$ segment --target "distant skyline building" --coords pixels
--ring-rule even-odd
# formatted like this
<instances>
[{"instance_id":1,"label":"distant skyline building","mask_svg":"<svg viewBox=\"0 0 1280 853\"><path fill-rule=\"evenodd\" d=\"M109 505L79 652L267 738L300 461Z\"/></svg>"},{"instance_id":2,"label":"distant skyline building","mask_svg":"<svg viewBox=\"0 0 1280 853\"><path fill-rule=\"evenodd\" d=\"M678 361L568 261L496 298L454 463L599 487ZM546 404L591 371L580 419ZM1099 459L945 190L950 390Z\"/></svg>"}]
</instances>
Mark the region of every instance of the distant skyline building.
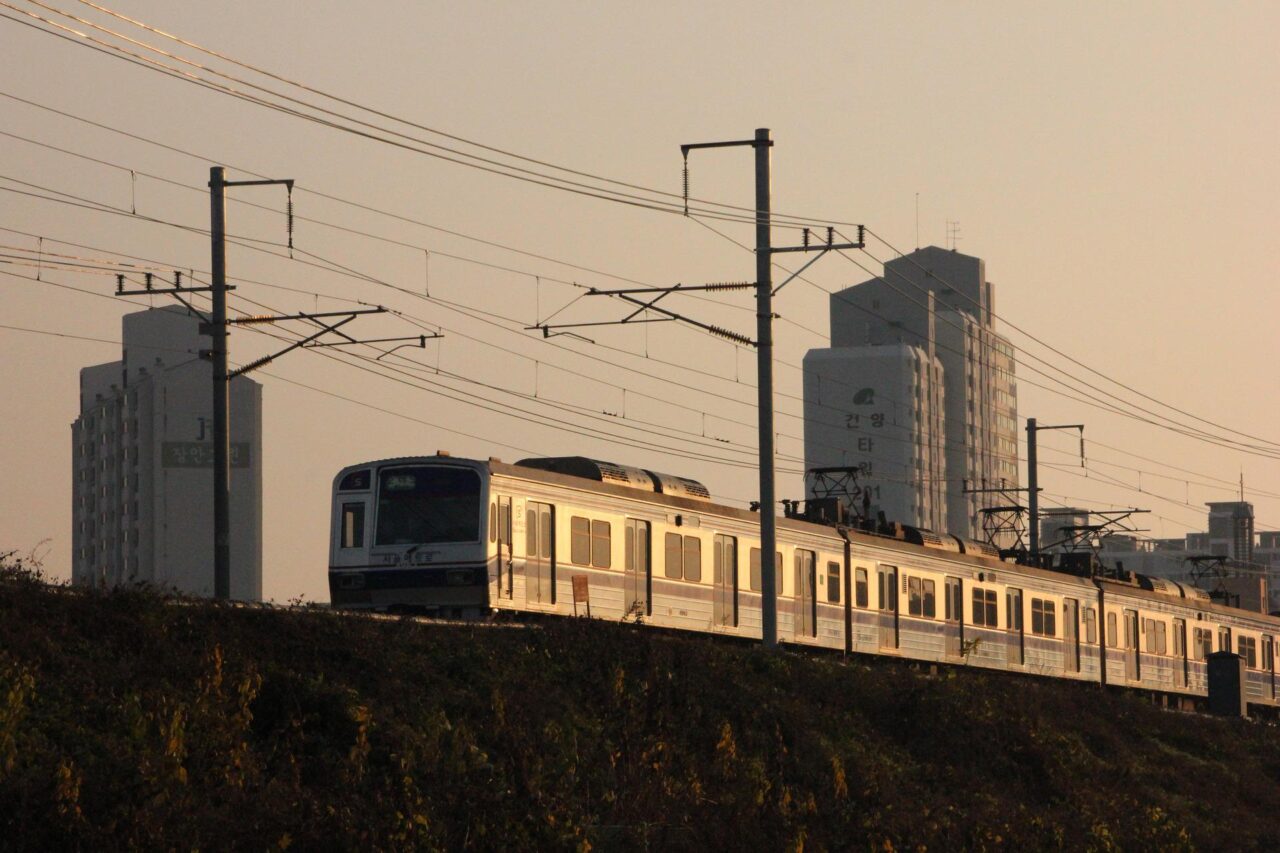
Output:
<instances>
[{"instance_id":1,"label":"distant skyline building","mask_svg":"<svg viewBox=\"0 0 1280 853\"><path fill-rule=\"evenodd\" d=\"M885 263L884 275L836 292L830 298L831 348L810 350L805 356L805 468L852 466L861 468L860 484L870 490L872 509L896 521L973 538L983 538L981 509L1008 501L993 493L965 493L965 484L976 489L1017 488L1019 484L1017 437L1017 396L1012 345L994 329L994 293L982 259L932 245Z\"/></svg>"},{"instance_id":2,"label":"distant skyline building","mask_svg":"<svg viewBox=\"0 0 1280 853\"><path fill-rule=\"evenodd\" d=\"M213 471L211 363L198 357L207 340L198 335L199 320L182 307L137 312L123 317L123 360L83 368L80 372L80 414L72 424L73 512L72 578L74 583L114 585L141 582L200 596L213 596ZM262 594L261 386L244 376L231 381L231 598L260 601Z\"/></svg>"}]
</instances>

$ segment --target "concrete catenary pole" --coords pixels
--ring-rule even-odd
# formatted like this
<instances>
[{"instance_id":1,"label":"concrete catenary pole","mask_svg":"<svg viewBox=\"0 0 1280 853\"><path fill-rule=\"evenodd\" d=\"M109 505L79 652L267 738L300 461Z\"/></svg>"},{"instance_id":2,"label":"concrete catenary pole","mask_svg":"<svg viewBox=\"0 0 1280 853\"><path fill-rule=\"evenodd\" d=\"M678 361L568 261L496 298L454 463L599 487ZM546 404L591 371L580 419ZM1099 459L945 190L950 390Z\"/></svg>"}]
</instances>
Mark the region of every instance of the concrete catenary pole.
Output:
<instances>
[{"instance_id":1,"label":"concrete catenary pole","mask_svg":"<svg viewBox=\"0 0 1280 853\"><path fill-rule=\"evenodd\" d=\"M211 228L212 312L209 327L211 341L213 408L214 478L214 597L224 601L230 598L230 453L228 357L228 332L226 298L225 241L225 183L223 167L211 167L210 172Z\"/></svg>"},{"instance_id":2,"label":"concrete catenary pole","mask_svg":"<svg viewBox=\"0 0 1280 853\"><path fill-rule=\"evenodd\" d=\"M775 564L776 542L774 418L772 355L772 275L770 168L771 142L769 129L756 129L754 144L755 160L757 304L760 527L761 531L762 638L765 648L774 648L777 642L777 582Z\"/></svg>"},{"instance_id":3,"label":"concrete catenary pole","mask_svg":"<svg viewBox=\"0 0 1280 853\"><path fill-rule=\"evenodd\" d=\"M1038 564L1040 542L1039 531L1037 441L1036 418L1028 418L1026 427L1027 437L1028 492L1029 526L1029 553L1033 563Z\"/></svg>"}]
</instances>

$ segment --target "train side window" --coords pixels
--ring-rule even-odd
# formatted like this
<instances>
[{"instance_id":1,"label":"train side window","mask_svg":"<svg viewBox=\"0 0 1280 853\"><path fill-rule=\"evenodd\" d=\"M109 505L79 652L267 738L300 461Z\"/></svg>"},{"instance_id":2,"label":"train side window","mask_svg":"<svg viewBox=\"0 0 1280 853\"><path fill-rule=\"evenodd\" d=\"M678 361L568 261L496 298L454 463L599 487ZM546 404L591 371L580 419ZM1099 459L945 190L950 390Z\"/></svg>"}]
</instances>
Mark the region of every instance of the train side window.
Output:
<instances>
[{"instance_id":1,"label":"train side window","mask_svg":"<svg viewBox=\"0 0 1280 853\"><path fill-rule=\"evenodd\" d=\"M841 599L841 568L839 563L830 560L827 564L827 601L831 603L840 603Z\"/></svg>"},{"instance_id":2,"label":"train side window","mask_svg":"<svg viewBox=\"0 0 1280 853\"><path fill-rule=\"evenodd\" d=\"M985 589L974 587L972 597L973 625L987 627L998 628L997 609L997 592L993 589Z\"/></svg>"},{"instance_id":3,"label":"train side window","mask_svg":"<svg viewBox=\"0 0 1280 853\"><path fill-rule=\"evenodd\" d=\"M364 529L365 503L344 503L342 510L342 548L346 549L363 547L364 541Z\"/></svg>"},{"instance_id":4,"label":"train side window","mask_svg":"<svg viewBox=\"0 0 1280 853\"><path fill-rule=\"evenodd\" d=\"M855 603L858 608L868 608L868 573L866 569L859 568L855 570Z\"/></svg>"},{"instance_id":5,"label":"train side window","mask_svg":"<svg viewBox=\"0 0 1280 853\"><path fill-rule=\"evenodd\" d=\"M1118 636L1117 615L1113 612L1106 614L1106 647L1117 648Z\"/></svg>"},{"instance_id":6,"label":"train side window","mask_svg":"<svg viewBox=\"0 0 1280 853\"><path fill-rule=\"evenodd\" d=\"M761 548L750 548L749 555L750 589L757 592L762 590ZM777 593L782 594L783 586L782 553L779 551L775 553L775 574Z\"/></svg>"},{"instance_id":7,"label":"train side window","mask_svg":"<svg viewBox=\"0 0 1280 853\"><path fill-rule=\"evenodd\" d=\"M1056 611L1054 602L1050 600L1033 598L1031 602L1032 614L1032 633L1041 636L1056 637Z\"/></svg>"},{"instance_id":8,"label":"train side window","mask_svg":"<svg viewBox=\"0 0 1280 853\"><path fill-rule=\"evenodd\" d=\"M916 616L922 615L922 586L921 579L916 577L910 577L907 579L908 585L908 611L909 615Z\"/></svg>"},{"instance_id":9,"label":"train side window","mask_svg":"<svg viewBox=\"0 0 1280 853\"><path fill-rule=\"evenodd\" d=\"M591 524L591 562L594 567L607 569L611 567L611 524L605 521L593 520Z\"/></svg>"},{"instance_id":10,"label":"train side window","mask_svg":"<svg viewBox=\"0 0 1280 853\"><path fill-rule=\"evenodd\" d=\"M1238 639L1238 654L1245 659L1246 667L1250 669L1257 669L1257 643L1256 638L1241 636Z\"/></svg>"},{"instance_id":11,"label":"train side window","mask_svg":"<svg viewBox=\"0 0 1280 853\"><path fill-rule=\"evenodd\" d=\"M571 553L570 557L572 562L579 565L590 565L592 545L591 540L591 524L587 518L578 516L571 516Z\"/></svg>"},{"instance_id":12,"label":"train side window","mask_svg":"<svg viewBox=\"0 0 1280 853\"><path fill-rule=\"evenodd\" d=\"M1155 621L1155 628L1157 653L1163 655L1168 654L1167 631L1167 625L1162 621Z\"/></svg>"},{"instance_id":13,"label":"train side window","mask_svg":"<svg viewBox=\"0 0 1280 853\"><path fill-rule=\"evenodd\" d=\"M681 535L676 533L667 533L665 537L665 562L664 571L667 578L680 579L683 575L683 539Z\"/></svg>"},{"instance_id":14,"label":"train side window","mask_svg":"<svg viewBox=\"0 0 1280 853\"><path fill-rule=\"evenodd\" d=\"M599 568L611 568L611 526L609 522L588 519L574 515L571 519L571 562L580 565L587 565Z\"/></svg>"},{"instance_id":15,"label":"train side window","mask_svg":"<svg viewBox=\"0 0 1280 853\"><path fill-rule=\"evenodd\" d=\"M945 581L945 617L947 621L962 622L963 610L962 580L958 578L948 577Z\"/></svg>"},{"instance_id":16,"label":"train side window","mask_svg":"<svg viewBox=\"0 0 1280 853\"><path fill-rule=\"evenodd\" d=\"M1085 608L1084 613L1085 638L1087 643L1092 644L1097 643L1097 626L1096 611L1092 608Z\"/></svg>"},{"instance_id":17,"label":"train side window","mask_svg":"<svg viewBox=\"0 0 1280 853\"><path fill-rule=\"evenodd\" d=\"M1205 660L1213 649L1212 633L1209 629L1195 628L1193 638L1193 656L1195 660Z\"/></svg>"},{"instance_id":18,"label":"train side window","mask_svg":"<svg viewBox=\"0 0 1280 853\"><path fill-rule=\"evenodd\" d=\"M702 576L701 563L701 540L696 536L683 536L683 564L684 578L689 581L699 582Z\"/></svg>"},{"instance_id":19,"label":"train side window","mask_svg":"<svg viewBox=\"0 0 1280 853\"><path fill-rule=\"evenodd\" d=\"M1272 636L1263 635L1261 646L1261 668L1265 671L1271 671L1274 667L1274 648Z\"/></svg>"},{"instance_id":20,"label":"train side window","mask_svg":"<svg viewBox=\"0 0 1280 853\"><path fill-rule=\"evenodd\" d=\"M496 542L497 536L497 506L496 502L491 502L489 509L489 540L491 543Z\"/></svg>"}]
</instances>

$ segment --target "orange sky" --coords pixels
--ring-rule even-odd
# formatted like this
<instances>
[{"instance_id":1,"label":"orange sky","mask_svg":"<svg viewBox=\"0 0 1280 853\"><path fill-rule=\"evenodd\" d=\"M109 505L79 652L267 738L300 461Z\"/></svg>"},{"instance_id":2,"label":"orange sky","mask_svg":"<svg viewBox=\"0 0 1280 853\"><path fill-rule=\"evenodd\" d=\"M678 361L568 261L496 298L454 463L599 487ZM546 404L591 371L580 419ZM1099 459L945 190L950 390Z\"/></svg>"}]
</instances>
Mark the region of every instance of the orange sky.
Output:
<instances>
[{"instance_id":1,"label":"orange sky","mask_svg":"<svg viewBox=\"0 0 1280 853\"><path fill-rule=\"evenodd\" d=\"M1089 475L1072 466L1073 437L1048 435L1044 484L1052 502L1150 507L1150 536L1179 536L1204 524L1203 501L1231 499L1242 471L1262 529L1280 527L1280 406L1275 385L1280 143L1280 6L1265 3L1037 4L708 3L704 4L230 3L196 5L116 0L113 8L243 61L437 129L575 169L679 192L681 143L743 137L766 125L774 131L774 209L867 224L898 249L915 247L917 192L921 243L945 244L947 219L960 221L960 250L985 258L999 314L1058 349L1153 398L1254 438L1224 432L1106 383L1002 324L1015 343L1090 382L1179 421L1270 449L1262 455L1207 445L1049 393L1020 367L1019 415L1087 424ZM201 155L187 158L0 96L0 130L116 164L103 166L0 135L1 187L37 193L14 179L188 225L207 225L207 197L126 169L202 188L212 158L450 230L599 271L589 272L297 193L297 213L392 239L403 246L299 222L296 245L411 293L232 247L229 273L306 292L243 284L237 294L285 311L337 308L336 296L385 304L446 330L418 359L472 381L401 374L399 383L301 352L264 372L265 594L324 600L329 479L341 466L364 459L448 449L459 455L586 454L697 477L718 497L741 503L754 498L753 354L673 325L590 331L596 345L519 331L582 292L555 280L619 287L602 272L657 285L751 278L752 257L691 220L539 188L343 134L182 83L1 19L0 91ZM77 369L118 357L118 347L0 328L1 388L9 405L0 446L0 549L44 547L54 576L70 574L70 423L77 415ZM0 191L0 244L28 249L62 240L196 268L208 268L208 240L185 231ZM798 366L806 348L826 345L826 292L867 278L852 262L832 256L778 297L779 453L802 456ZM5 325L118 341L120 315L136 307L52 285L110 293L109 277L44 273L39 283L0 274ZM735 204L752 203L749 152L699 152L692 161L693 194ZM709 322L753 334L749 299L728 294L711 303L675 298L670 302ZM282 216L230 203L230 232L275 243L284 240ZM634 440L573 436L512 410L580 422L583 415L553 405L614 413L590 427ZM194 58L197 53L67 0L48 4ZM560 317L582 321L620 316L620 307L584 299ZM685 459L635 444L634 438L734 459L735 465ZM360 322L370 337L415 333L408 321L389 317ZM233 361L267 353L271 342L237 330ZM780 459L780 497L801 497L797 462ZM893 251L874 243L853 258L874 271ZM281 207L280 192L246 189L234 198ZM456 387L451 400L407 384L412 377ZM752 241L750 225L712 223L737 241ZM381 413L289 382L311 386L388 410ZM30 2L11 5L56 18Z\"/></svg>"}]
</instances>

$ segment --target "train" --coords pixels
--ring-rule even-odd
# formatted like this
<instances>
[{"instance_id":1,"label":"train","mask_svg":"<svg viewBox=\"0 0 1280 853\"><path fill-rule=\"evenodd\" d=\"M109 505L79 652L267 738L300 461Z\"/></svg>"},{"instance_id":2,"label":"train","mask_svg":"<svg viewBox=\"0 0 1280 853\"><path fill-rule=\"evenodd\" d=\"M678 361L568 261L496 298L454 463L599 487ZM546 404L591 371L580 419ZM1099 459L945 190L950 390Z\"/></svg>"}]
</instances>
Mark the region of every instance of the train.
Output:
<instances>
[{"instance_id":1,"label":"train","mask_svg":"<svg viewBox=\"0 0 1280 853\"><path fill-rule=\"evenodd\" d=\"M473 460L438 454L371 461L343 468L333 481L329 579L333 607L475 620L507 613L585 615L678 630L753 639L762 637L762 562L759 512L717 504L702 484L688 478L581 457ZM1280 618L1224 606L1194 586L1122 572L1107 578L1070 562L1058 567L1020 564L984 543L897 524L852 524L789 513L777 519L775 565L777 638L788 645L1012 672L1141 689L1186 708L1202 706L1209 694L1209 655L1227 650L1241 657L1245 702L1262 710L1279 708L1275 654Z\"/></svg>"}]
</instances>

